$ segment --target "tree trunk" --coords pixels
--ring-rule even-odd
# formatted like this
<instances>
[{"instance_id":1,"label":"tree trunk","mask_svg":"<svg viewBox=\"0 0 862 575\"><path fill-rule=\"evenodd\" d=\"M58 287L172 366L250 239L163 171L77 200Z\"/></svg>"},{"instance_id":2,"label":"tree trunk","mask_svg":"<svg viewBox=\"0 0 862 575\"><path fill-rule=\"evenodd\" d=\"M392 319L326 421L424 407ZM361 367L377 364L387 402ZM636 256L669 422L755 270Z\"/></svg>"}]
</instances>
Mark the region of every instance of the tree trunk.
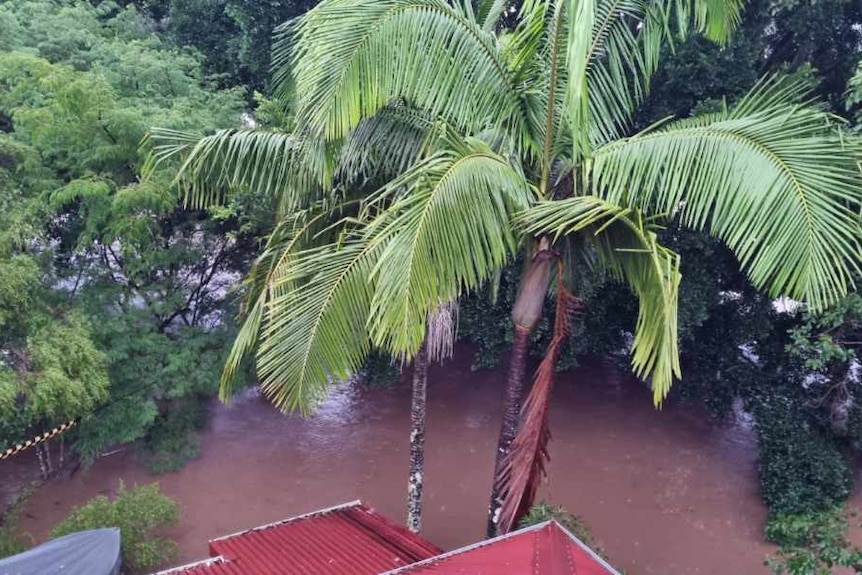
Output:
<instances>
[{"instance_id":1,"label":"tree trunk","mask_svg":"<svg viewBox=\"0 0 862 575\"><path fill-rule=\"evenodd\" d=\"M539 251L524 272L516 301L513 307L512 316L515 326L515 331L506 389L504 412L497 446L493 479L487 522L487 534L489 538L497 535L502 492L499 480L504 457L508 454L510 446L517 433L524 396L524 375L529 343L530 334L541 317L543 304L547 293L551 267L552 256L546 251Z\"/></svg>"},{"instance_id":2,"label":"tree trunk","mask_svg":"<svg viewBox=\"0 0 862 575\"><path fill-rule=\"evenodd\" d=\"M415 533L420 533L422 524L421 516L424 474L424 457L427 379L428 367L426 344L424 342L414 360L413 373L411 414L410 449L410 467L408 487L408 504L407 525L409 529Z\"/></svg>"},{"instance_id":3,"label":"tree trunk","mask_svg":"<svg viewBox=\"0 0 862 575\"><path fill-rule=\"evenodd\" d=\"M497 536L497 524L502 503L500 486L498 478L502 462L517 434L521 408L523 403L524 393L524 374L529 342L530 330L516 325L510 366L507 381L504 412L497 446L494 471L494 476L488 513L487 538Z\"/></svg>"},{"instance_id":4,"label":"tree trunk","mask_svg":"<svg viewBox=\"0 0 862 575\"><path fill-rule=\"evenodd\" d=\"M47 471L49 477L53 476L54 472L52 462L50 450L50 441L45 441L42 445L44 449Z\"/></svg>"},{"instance_id":5,"label":"tree trunk","mask_svg":"<svg viewBox=\"0 0 862 575\"><path fill-rule=\"evenodd\" d=\"M45 460L42 449L42 446L37 444L35 448L37 455L40 468L41 476L43 480L48 480L48 472L46 467Z\"/></svg>"}]
</instances>

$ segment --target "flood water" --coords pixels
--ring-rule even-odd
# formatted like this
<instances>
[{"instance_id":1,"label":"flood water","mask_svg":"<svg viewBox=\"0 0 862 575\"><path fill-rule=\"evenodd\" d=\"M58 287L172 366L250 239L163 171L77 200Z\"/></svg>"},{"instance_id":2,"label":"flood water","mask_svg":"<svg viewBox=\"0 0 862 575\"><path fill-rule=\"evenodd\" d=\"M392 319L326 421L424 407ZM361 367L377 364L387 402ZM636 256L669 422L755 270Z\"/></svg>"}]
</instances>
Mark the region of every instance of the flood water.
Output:
<instances>
[{"instance_id":1,"label":"flood water","mask_svg":"<svg viewBox=\"0 0 862 575\"><path fill-rule=\"evenodd\" d=\"M552 432L550 480L542 496L583 517L613 564L631 575L668 574L682 575L767 574L762 560L772 549L761 539L765 512L758 496L754 440L744 425L718 426L696 405L668 405L656 412L646 387L598 360L557 378L551 417ZM342 387L311 420L282 415L251 393L230 406L214 405L211 424L203 436L202 455L178 472L154 478L137 464L130 450L100 459L89 471L53 481L38 491L22 509L22 527L40 539L73 507L100 493L112 493L122 477L129 484L159 481L163 491L179 501L182 519L175 531L183 563L207 556L207 539L358 498L386 514L403 521L407 480L410 385L406 380L391 390L369 390L357 385ZM470 372L470 351L463 349L443 367L432 367L429 383L424 535L446 550L480 540L483 534L495 443L502 407L504 377L499 372ZM22 459L0 463L0 492L18 482L33 463Z\"/></svg>"}]
</instances>

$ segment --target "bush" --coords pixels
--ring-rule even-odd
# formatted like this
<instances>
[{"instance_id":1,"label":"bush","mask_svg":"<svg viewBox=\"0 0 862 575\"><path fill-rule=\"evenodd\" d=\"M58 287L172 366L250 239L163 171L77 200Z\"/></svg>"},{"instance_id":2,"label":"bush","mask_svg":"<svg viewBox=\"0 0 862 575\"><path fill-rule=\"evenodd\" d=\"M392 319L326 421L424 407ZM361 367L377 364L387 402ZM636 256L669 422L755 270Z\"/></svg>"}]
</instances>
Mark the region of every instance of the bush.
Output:
<instances>
[{"instance_id":1,"label":"bush","mask_svg":"<svg viewBox=\"0 0 862 575\"><path fill-rule=\"evenodd\" d=\"M140 452L140 457L143 463L151 473L158 475L179 470L189 461L198 458L200 454L200 445L197 433L188 430L175 433L164 433L152 438Z\"/></svg>"},{"instance_id":2,"label":"bush","mask_svg":"<svg viewBox=\"0 0 862 575\"><path fill-rule=\"evenodd\" d=\"M588 546L592 547L594 543L592 534L588 526L578 517L561 506L556 506L544 501L535 504L530 508L529 513L522 518L519 523L519 527L525 527L551 520L555 520L579 539Z\"/></svg>"},{"instance_id":3,"label":"bush","mask_svg":"<svg viewBox=\"0 0 862 575\"><path fill-rule=\"evenodd\" d=\"M848 496L853 484L852 470L836 442L808 423L804 414L791 401L773 397L770 402L759 405L755 411L759 443L762 498L772 514L803 513L823 511L842 504Z\"/></svg>"},{"instance_id":4,"label":"bush","mask_svg":"<svg viewBox=\"0 0 862 575\"><path fill-rule=\"evenodd\" d=\"M174 401L155 421L139 452L143 462L152 473L159 474L179 470L185 463L200 456L199 438L197 431L203 428L207 420L206 397L194 395Z\"/></svg>"},{"instance_id":5,"label":"bush","mask_svg":"<svg viewBox=\"0 0 862 575\"><path fill-rule=\"evenodd\" d=\"M18 513L20 506L23 502L25 498L19 498L4 514L0 515L0 559L23 552L33 544L32 537L28 534L22 532L18 524Z\"/></svg>"},{"instance_id":6,"label":"bush","mask_svg":"<svg viewBox=\"0 0 862 575\"><path fill-rule=\"evenodd\" d=\"M178 507L175 501L160 493L157 483L126 489L121 480L118 493L113 500L101 495L74 510L50 533L53 538L84 530L117 526L121 532L121 544L122 560L125 567L136 572L146 571L176 556L177 550L173 541L158 534L163 529L175 524L178 519Z\"/></svg>"},{"instance_id":7,"label":"bush","mask_svg":"<svg viewBox=\"0 0 862 575\"><path fill-rule=\"evenodd\" d=\"M803 514L780 514L772 518L768 523L765 530L766 537L780 545L778 552L766 560L766 565L770 567L775 575L831 575L834 567L851 567L855 573L862 573L862 551L851 545L847 538L848 516L838 506L829 510Z\"/></svg>"}]
</instances>

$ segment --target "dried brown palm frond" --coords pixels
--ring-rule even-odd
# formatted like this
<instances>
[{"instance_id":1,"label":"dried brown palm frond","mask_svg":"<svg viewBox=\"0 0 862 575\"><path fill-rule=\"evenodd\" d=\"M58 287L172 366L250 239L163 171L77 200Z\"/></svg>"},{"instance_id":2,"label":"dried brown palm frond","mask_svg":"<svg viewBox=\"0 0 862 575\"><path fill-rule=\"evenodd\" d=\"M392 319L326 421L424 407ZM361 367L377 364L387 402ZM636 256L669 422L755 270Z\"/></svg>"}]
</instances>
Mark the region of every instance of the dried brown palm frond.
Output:
<instances>
[{"instance_id":1,"label":"dried brown palm frond","mask_svg":"<svg viewBox=\"0 0 862 575\"><path fill-rule=\"evenodd\" d=\"M519 432L502 464L501 473L494 479L500 485L503 502L498 520L499 533L508 533L532 504L539 484L546 474L546 465L549 458L547 448L550 437L548 414L556 362L561 348L571 332L571 324L574 313L581 308L582 302L567 290L562 281L562 266L558 264L558 278L556 298L556 315L553 336L545 355L536 372L532 389L524 404Z\"/></svg>"}]
</instances>

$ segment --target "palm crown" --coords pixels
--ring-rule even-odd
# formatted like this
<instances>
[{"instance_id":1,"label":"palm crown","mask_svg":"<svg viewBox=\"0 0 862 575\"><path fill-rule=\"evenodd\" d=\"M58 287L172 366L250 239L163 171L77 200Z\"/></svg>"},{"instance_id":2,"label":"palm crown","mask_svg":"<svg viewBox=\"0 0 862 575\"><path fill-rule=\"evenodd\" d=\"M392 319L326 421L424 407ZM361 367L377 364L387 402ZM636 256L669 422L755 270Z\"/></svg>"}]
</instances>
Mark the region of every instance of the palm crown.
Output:
<instances>
[{"instance_id":1,"label":"palm crown","mask_svg":"<svg viewBox=\"0 0 862 575\"><path fill-rule=\"evenodd\" d=\"M429 311L488 281L522 246L533 254L537 237L563 251L575 244L564 237L578 233L590 242L600 265L628 283L641 301L632 361L640 376L651 377L658 402L679 374L675 321L680 258L658 243L655 230L663 217L714 234L734 250L755 286L805 301L814 309L823 308L847 291L858 262L859 147L845 136L827 112L805 100L805 85L790 79L766 79L738 104L699 118L666 122L631 136L632 115L646 93L663 48L675 38L695 30L723 42L740 17L742 0L523 0L514 28L502 31L498 23L509 2L498 0L325 0L304 16L279 28L273 64L280 97L292 102L296 120L290 131L232 130L201 139L156 131L156 160L185 152L181 173L196 203L216 201L218 190L243 185L275 194L286 215L251 274L248 315L225 373L229 376L246 354L256 347L258 372L265 389L281 407L306 409L324 394L328 381L355 373L372 346L409 358L422 346Z\"/></svg>"}]
</instances>

